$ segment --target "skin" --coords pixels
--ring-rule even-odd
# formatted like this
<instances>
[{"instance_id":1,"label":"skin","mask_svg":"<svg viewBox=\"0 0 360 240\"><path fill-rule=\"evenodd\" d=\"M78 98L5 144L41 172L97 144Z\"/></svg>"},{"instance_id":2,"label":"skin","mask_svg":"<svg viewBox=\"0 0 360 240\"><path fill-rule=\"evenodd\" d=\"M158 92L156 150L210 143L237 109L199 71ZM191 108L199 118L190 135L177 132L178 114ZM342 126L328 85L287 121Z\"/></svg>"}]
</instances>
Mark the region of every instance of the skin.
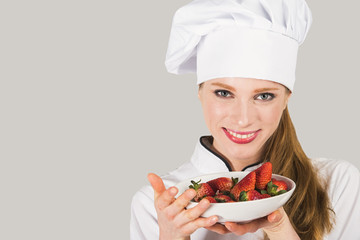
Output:
<instances>
[{"instance_id":1,"label":"skin","mask_svg":"<svg viewBox=\"0 0 360 240\"><path fill-rule=\"evenodd\" d=\"M191 209L185 209L191 199L195 198L196 192L192 189L188 189L176 199L174 198L179 190L175 187L171 187L166 189L161 178L155 174L152 173L148 174L148 179L154 190L154 202L156 211L158 216L159 232L159 240L185 240L190 239L190 235L199 228L204 227L212 227L218 220L217 216L213 216L208 218L200 218L201 215L210 205L209 201L205 199L201 200L197 206Z\"/></svg>"},{"instance_id":2,"label":"skin","mask_svg":"<svg viewBox=\"0 0 360 240\"><path fill-rule=\"evenodd\" d=\"M213 148L227 160L235 171L239 171L249 165L259 161L263 145L276 129L280 120L283 111L286 107L291 94L281 84L264 80L244 78L219 78L204 82L199 89L198 96L203 108L205 121L214 139ZM207 218L200 217L211 204L205 198L195 207L191 209L184 209L195 195L195 190L189 189L175 199L178 190L174 187L166 189L161 178L155 174L149 173L148 179L154 190L154 202L157 213L160 233L160 239L190 239L190 235L199 228L203 227L220 234L233 233L237 235L242 235L249 232L255 232L261 228L266 232L271 239L281 240L299 239L288 218L285 211L281 208L265 217L243 224L228 222L224 225L216 223L218 219L214 216ZM243 144L235 143L228 138L224 132L224 128L243 132L258 131L257 137L249 143Z\"/></svg>"},{"instance_id":3,"label":"skin","mask_svg":"<svg viewBox=\"0 0 360 240\"><path fill-rule=\"evenodd\" d=\"M227 159L232 166L233 170L240 171L245 167L259 161L263 145L276 129L279 123L283 111L286 107L290 96L285 87L278 83L258 79L240 78L222 78L204 82L200 88L198 94L202 107L206 124L212 135L214 137L213 148ZM244 132L255 131L259 131L255 140L247 144L238 144L231 141L224 133L223 128Z\"/></svg>"}]
</instances>

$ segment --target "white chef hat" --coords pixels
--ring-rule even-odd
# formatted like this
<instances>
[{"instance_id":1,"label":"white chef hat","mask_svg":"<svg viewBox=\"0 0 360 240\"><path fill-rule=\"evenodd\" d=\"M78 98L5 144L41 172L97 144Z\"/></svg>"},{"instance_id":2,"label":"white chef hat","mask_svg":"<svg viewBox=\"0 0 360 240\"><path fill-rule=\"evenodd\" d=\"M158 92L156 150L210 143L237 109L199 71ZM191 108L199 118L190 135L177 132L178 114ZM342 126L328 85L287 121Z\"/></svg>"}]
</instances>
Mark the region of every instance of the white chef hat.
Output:
<instances>
[{"instance_id":1,"label":"white chef hat","mask_svg":"<svg viewBox=\"0 0 360 240\"><path fill-rule=\"evenodd\" d=\"M197 73L197 84L211 79L223 77L241 77L263 79L277 82L283 84L292 91L295 80L295 72L298 46L304 41L312 21L311 12L304 0L195 0L176 11L173 21L165 64L169 72L177 74L188 73Z\"/></svg>"}]
</instances>

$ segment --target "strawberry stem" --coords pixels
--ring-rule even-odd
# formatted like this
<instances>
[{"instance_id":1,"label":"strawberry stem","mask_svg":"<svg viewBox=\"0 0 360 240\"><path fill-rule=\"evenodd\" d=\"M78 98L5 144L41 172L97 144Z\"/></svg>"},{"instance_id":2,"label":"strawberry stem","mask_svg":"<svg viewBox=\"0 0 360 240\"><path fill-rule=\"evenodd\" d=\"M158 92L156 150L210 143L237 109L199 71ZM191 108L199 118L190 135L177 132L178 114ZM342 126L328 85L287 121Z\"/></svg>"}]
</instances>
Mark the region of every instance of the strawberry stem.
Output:
<instances>
[{"instance_id":1,"label":"strawberry stem","mask_svg":"<svg viewBox=\"0 0 360 240\"><path fill-rule=\"evenodd\" d=\"M191 181L192 185L189 185L189 188L191 188L197 191L200 187L201 186L200 181L201 183L201 179L197 182L196 182L192 180Z\"/></svg>"}]
</instances>

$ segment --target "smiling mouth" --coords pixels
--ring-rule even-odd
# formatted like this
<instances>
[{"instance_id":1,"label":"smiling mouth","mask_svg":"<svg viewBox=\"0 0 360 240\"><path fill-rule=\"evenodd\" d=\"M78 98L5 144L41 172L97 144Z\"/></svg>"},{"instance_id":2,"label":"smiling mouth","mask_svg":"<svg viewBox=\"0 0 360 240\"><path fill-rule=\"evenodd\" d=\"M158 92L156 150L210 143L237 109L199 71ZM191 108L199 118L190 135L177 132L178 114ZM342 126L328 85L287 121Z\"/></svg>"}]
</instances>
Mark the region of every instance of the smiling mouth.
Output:
<instances>
[{"instance_id":1,"label":"smiling mouth","mask_svg":"<svg viewBox=\"0 0 360 240\"><path fill-rule=\"evenodd\" d=\"M260 129L256 131L242 132L234 131L229 129L223 128L224 131L227 137L232 141L239 144L244 144L252 142L257 136L260 130Z\"/></svg>"},{"instance_id":2,"label":"smiling mouth","mask_svg":"<svg viewBox=\"0 0 360 240\"><path fill-rule=\"evenodd\" d=\"M247 134L243 134L237 133L228 129L226 129L229 133L231 135L238 138L244 139L254 136L255 132L254 132Z\"/></svg>"}]
</instances>

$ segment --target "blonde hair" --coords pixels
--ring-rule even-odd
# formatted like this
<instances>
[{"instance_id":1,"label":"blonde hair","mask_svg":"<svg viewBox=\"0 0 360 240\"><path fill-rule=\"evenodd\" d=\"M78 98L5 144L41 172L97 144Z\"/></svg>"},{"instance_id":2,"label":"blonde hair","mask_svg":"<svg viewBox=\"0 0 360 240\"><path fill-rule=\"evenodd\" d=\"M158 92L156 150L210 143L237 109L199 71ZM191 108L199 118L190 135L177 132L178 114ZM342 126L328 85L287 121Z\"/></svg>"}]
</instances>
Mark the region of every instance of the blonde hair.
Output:
<instances>
[{"instance_id":1,"label":"blonde hair","mask_svg":"<svg viewBox=\"0 0 360 240\"><path fill-rule=\"evenodd\" d=\"M290 178L296 182L297 186L291 198L284 207L295 230L302 240L318 240L323 239L324 235L332 230L333 224L333 212L330 206L330 201L325 186L315 170L310 160L304 152L297 138L295 129L291 120L287 107L283 113L277 129L264 145L263 158L271 162L273 166L273 172Z\"/></svg>"}]
</instances>

